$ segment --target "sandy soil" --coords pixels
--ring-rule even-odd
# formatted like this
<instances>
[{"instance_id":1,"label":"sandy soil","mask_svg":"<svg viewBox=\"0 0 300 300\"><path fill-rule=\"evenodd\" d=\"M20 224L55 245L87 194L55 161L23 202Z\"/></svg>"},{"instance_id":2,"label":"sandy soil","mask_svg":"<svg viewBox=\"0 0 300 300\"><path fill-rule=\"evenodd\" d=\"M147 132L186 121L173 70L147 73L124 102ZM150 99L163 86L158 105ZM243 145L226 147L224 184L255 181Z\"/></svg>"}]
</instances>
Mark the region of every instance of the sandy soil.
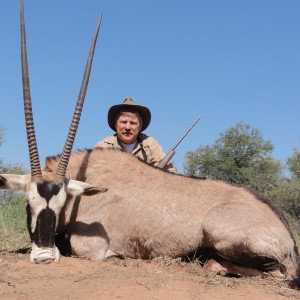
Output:
<instances>
[{"instance_id":1,"label":"sandy soil","mask_svg":"<svg viewBox=\"0 0 300 300\"><path fill-rule=\"evenodd\" d=\"M75 299L122 299L141 300L170 299L174 300L195 299L234 300L238 299L249 300L275 300L300 299L300 291L290 289L286 282L268 278L242 278L224 277L210 273L205 273L198 263L188 263L178 260L163 258L147 261L127 259L111 258L104 261L93 261L76 257L62 257L60 262L47 265L34 265L29 262L29 254L23 254L0 252L0 299Z\"/></svg>"}]
</instances>

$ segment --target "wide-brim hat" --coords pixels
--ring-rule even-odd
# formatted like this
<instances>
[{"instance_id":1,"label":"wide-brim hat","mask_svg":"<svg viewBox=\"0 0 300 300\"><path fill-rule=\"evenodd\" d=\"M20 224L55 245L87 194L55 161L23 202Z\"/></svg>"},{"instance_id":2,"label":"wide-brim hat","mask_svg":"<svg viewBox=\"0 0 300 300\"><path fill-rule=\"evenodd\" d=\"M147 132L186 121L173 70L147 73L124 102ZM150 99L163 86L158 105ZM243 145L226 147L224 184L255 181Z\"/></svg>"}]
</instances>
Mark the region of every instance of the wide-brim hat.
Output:
<instances>
[{"instance_id":1,"label":"wide-brim hat","mask_svg":"<svg viewBox=\"0 0 300 300\"><path fill-rule=\"evenodd\" d=\"M126 98L123 102L122 104L115 105L110 108L108 112L108 123L111 129L115 131L116 131L115 126L116 117L117 117L120 112L129 112L138 113L141 118L143 123L142 126L141 131L145 130L149 125L151 120L151 114L150 110L146 107L138 105L130 98Z\"/></svg>"}]
</instances>

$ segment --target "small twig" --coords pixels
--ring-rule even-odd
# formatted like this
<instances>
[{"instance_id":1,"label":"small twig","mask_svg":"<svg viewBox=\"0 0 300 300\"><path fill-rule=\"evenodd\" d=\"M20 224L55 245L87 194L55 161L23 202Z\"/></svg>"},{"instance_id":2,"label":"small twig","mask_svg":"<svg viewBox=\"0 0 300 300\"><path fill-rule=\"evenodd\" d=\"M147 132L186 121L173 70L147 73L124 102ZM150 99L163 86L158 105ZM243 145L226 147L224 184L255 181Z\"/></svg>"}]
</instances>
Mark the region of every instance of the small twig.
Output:
<instances>
[{"instance_id":1,"label":"small twig","mask_svg":"<svg viewBox=\"0 0 300 300\"><path fill-rule=\"evenodd\" d=\"M151 289L146 285L140 282L136 281L137 284L142 286L149 290L150 292Z\"/></svg>"}]
</instances>

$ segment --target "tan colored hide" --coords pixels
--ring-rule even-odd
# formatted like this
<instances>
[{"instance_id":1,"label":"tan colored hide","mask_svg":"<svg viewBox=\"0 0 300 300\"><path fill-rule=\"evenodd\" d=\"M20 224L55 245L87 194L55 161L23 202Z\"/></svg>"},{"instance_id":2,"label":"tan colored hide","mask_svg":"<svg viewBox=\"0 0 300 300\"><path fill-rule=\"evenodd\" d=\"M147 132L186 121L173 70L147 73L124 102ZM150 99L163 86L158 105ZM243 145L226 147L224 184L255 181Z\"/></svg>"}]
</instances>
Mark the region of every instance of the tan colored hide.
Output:
<instances>
[{"instance_id":1,"label":"tan colored hide","mask_svg":"<svg viewBox=\"0 0 300 300\"><path fill-rule=\"evenodd\" d=\"M108 192L95 196L72 199L62 213L58 231L71 234L72 249L75 254L97 259L104 259L107 249L121 256L137 258L149 258L162 255L177 257L185 255L199 248L207 248L215 250L219 255L231 261L249 266L258 259L273 260L286 266L291 274L295 274L294 266L296 254L294 249L295 244L286 222L280 212L276 212L256 195L243 188L233 186L223 182L196 179L167 173L149 166L129 154L111 149L100 149L89 151L80 151L72 154L68 165L67 178L85 181L96 187L108 188ZM55 171L57 164L57 157L47 158L45 172L49 174Z\"/></svg>"}]
</instances>

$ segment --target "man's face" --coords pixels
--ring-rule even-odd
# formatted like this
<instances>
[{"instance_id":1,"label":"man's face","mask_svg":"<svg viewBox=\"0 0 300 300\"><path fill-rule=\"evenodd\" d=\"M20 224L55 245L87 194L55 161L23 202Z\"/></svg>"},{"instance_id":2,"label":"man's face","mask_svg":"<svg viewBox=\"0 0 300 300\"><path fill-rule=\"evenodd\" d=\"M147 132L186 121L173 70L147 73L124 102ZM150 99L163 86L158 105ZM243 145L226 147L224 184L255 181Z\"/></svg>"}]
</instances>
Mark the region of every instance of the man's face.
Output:
<instances>
[{"instance_id":1,"label":"man's face","mask_svg":"<svg viewBox=\"0 0 300 300\"><path fill-rule=\"evenodd\" d=\"M140 131L142 126L141 122L137 116L133 114L127 115L121 114L118 118L115 125L116 132L118 137L123 143L127 144L131 144L135 142Z\"/></svg>"}]
</instances>

